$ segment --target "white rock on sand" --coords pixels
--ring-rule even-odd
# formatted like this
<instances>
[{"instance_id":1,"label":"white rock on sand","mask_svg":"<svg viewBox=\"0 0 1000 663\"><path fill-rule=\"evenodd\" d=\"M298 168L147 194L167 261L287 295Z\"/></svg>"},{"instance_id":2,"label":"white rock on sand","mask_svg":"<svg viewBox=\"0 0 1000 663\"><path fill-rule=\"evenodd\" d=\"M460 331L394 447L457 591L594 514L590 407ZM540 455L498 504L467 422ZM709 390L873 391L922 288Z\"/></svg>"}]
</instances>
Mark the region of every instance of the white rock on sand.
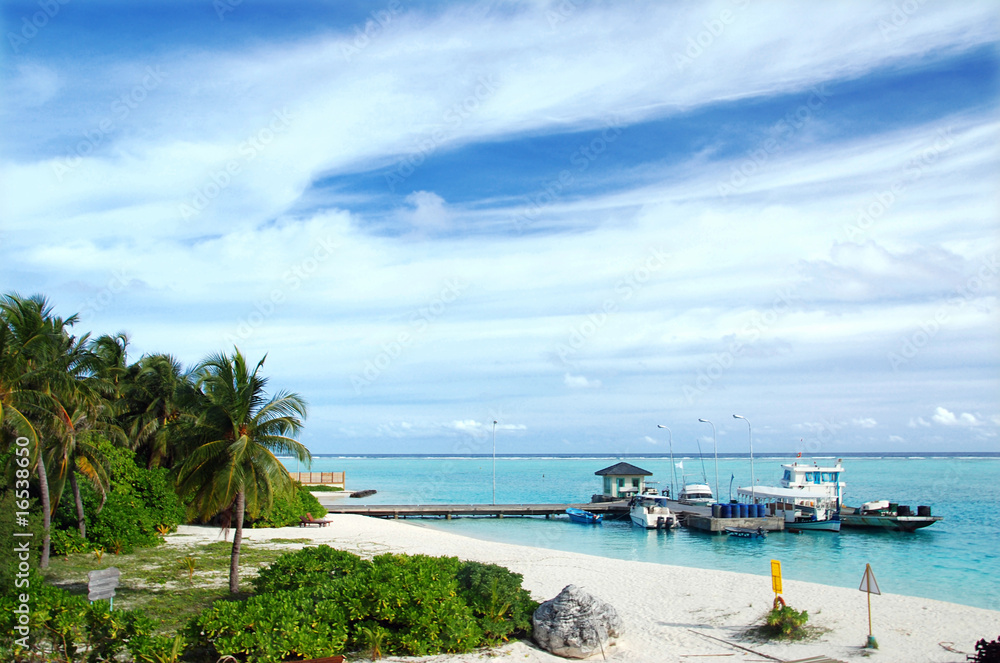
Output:
<instances>
[{"instance_id":1,"label":"white rock on sand","mask_svg":"<svg viewBox=\"0 0 1000 663\"><path fill-rule=\"evenodd\" d=\"M976 640L1000 636L1000 612L926 599L890 594L872 597L873 630L881 649L874 652L862 649L868 634L866 595L858 590L785 580L783 596L792 607L809 611L809 625L823 630L822 634L803 643L757 643L740 637L746 627L759 623L773 601L769 578L755 575L616 560L594 556L478 540L441 531L410 521L391 521L353 515L327 515L330 526L244 530L244 541L251 546L274 538L303 539L368 556L388 552L452 556L502 565L524 576L523 586L540 602L556 596L566 585L574 584L614 606L624 622L626 635L607 653L607 660L625 663L667 663L675 661L786 661L821 655L848 661L866 658L884 663L965 662L965 653L973 653ZM482 662L501 658L533 663L566 661L520 641L490 652L413 659L390 657L382 660L445 663ZM221 540L220 530L212 527L182 526L167 542L174 544ZM746 651L711 638L721 639L752 650Z\"/></svg>"}]
</instances>

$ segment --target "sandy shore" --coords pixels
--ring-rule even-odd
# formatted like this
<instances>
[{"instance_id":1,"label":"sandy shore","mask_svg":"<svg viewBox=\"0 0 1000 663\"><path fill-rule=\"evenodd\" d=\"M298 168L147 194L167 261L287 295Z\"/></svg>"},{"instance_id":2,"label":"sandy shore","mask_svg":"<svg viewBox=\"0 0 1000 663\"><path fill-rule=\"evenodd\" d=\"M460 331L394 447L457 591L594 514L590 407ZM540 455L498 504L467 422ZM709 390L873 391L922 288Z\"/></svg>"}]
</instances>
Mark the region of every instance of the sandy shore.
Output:
<instances>
[{"instance_id":1,"label":"sandy shore","mask_svg":"<svg viewBox=\"0 0 1000 663\"><path fill-rule=\"evenodd\" d=\"M367 556L387 552L399 552L444 555L499 564L524 575L524 586L539 602L553 597L566 585L575 584L616 607L624 622L627 632L607 654L607 660L634 663L666 663L676 661L786 661L822 655L845 661L865 659L887 662L964 662L979 638L992 639L1000 635L1000 613L934 600L888 594L872 597L873 629L881 649L873 653L862 648L868 633L866 595L858 590L785 580L783 596L790 606L810 612L809 624L823 631L806 642L791 644L757 643L741 635L748 626L759 623L773 601L769 578L745 574L615 560L587 555L483 541L436 530L412 521L391 521L351 515L328 515L329 527L244 530L248 546L275 538L308 539ZM567 660L540 651L529 643L514 643L493 652L417 659L386 658L390 661L480 662L500 658L536 663ZM167 540L171 544L221 540L218 528L183 526Z\"/></svg>"}]
</instances>

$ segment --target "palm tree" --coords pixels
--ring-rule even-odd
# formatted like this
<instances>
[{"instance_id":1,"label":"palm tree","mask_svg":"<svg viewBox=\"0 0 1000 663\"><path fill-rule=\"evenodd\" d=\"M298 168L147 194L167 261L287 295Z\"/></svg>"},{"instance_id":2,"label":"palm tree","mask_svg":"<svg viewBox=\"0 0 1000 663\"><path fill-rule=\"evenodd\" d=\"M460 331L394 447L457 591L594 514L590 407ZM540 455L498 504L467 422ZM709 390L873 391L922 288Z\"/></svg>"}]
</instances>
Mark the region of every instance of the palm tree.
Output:
<instances>
[{"instance_id":1,"label":"palm tree","mask_svg":"<svg viewBox=\"0 0 1000 663\"><path fill-rule=\"evenodd\" d=\"M123 390L125 403L121 417L128 430L132 443L147 459L149 468L160 466L171 467L176 457L180 455L179 441L175 425L182 419L193 420L199 404L189 376L185 374L179 361L170 355L156 354L144 357L135 365Z\"/></svg>"},{"instance_id":2,"label":"palm tree","mask_svg":"<svg viewBox=\"0 0 1000 663\"><path fill-rule=\"evenodd\" d=\"M57 431L60 427L59 412L62 408L55 395L55 386L66 384L71 378L66 372L67 365L60 353L67 339L66 328L77 321L76 315L64 320L55 316L46 299L38 295L25 298L14 293L0 297L0 432L6 437L26 437L32 450L32 463L38 477L43 516L43 540L40 566L45 569L49 564L51 515L53 508L50 498L49 481L45 463L46 447L43 433Z\"/></svg>"},{"instance_id":3,"label":"palm tree","mask_svg":"<svg viewBox=\"0 0 1000 663\"><path fill-rule=\"evenodd\" d=\"M203 438L181 467L177 480L183 494L192 496L191 508L204 520L231 509L235 528L230 565L230 591L235 594L239 588L239 556L245 512L254 515L271 504L276 495L293 495L293 483L287 470L274 453L295 455L300 461L309 462L312 458L307 448L291 437L298 433L306 416L306 404L299 395L281 390L268 400L264 390L268 380L259 374L266 358L262 358L251 373L243 355L236 348L233 355L219 354L210 356L195 369L196 386L204 396L204 408L197 419Z\"/></svg>"}]
</instances>

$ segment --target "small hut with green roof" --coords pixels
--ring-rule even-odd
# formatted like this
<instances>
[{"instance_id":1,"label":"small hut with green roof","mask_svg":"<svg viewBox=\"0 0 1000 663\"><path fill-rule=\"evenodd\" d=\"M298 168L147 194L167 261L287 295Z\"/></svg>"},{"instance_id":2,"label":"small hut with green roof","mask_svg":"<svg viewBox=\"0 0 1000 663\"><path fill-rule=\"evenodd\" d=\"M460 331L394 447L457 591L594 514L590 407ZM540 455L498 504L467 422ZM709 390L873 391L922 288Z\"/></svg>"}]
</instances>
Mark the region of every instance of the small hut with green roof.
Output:
<instances>
[{"instance_id":1,"label":"small hut with green roof","mask_svg":"<svg viewBox=\"0 0 1000 663\"><path fill-rule=\"evenodd\" d=\"M603 496L616 499L626 498L645 492L645 477L652 476L651 472L625 462L619 463L595 472L595 475L603 477Z\"/></svg>"}]
</instances>

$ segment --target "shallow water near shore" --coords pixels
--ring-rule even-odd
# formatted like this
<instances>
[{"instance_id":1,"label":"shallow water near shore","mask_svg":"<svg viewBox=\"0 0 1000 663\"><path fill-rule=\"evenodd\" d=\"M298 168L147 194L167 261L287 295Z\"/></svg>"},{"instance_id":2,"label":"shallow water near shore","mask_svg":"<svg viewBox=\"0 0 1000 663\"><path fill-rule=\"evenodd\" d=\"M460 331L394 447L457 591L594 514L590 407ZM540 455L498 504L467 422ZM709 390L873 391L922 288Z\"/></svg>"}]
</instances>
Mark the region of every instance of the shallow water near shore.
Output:
<instances>
[{"instance_id":1,"label":"shallow water near shore","mask_svg":"<svg viewBox=\"0 0 1000 663\"><path fill-rule=\"evenodd\" d=\"M769 585L770 559L781 559L784 578L857 588L867 563L871 564L882 592L925 597L1000 611L1000 457L994 455L915 456L909 457L844 457L847 505L884 498L914 507L927 504L945 520L913 533L874 532L850 530L839 532L771 533L766 540L739 539L678 528L668 533L638 529L626 521L609 521L595 527L573 523L565 517L420 519L411 522L477 538L595 555L609 558L734 571L759 575ZM493 501L493 459L489 457L335 457L315 457L312 471L346 471L348 490L376 489L376 496L350 502L379 504L488 503ZM618 462L619 457L518 457L496 458L496 503L586 503L602 483L593 472ZM732 477L732 490L750 483L749 459L741 457L719 457L719 493L727 501ZM776 485L781 473L780 464L794 460L786 456L757 456L754 473L759 485ZM670 460L662 457L632 457L624 459L653 473L652 479L662 488L670 485ZM676 455L674 461L684 463L676 478L702 479L702 467L699 458ZM716 479L714 457L705 456L705 475L714 490ZM822 464L835 462L836 457L801 459Z\"/></svg>"}]
</instances>

